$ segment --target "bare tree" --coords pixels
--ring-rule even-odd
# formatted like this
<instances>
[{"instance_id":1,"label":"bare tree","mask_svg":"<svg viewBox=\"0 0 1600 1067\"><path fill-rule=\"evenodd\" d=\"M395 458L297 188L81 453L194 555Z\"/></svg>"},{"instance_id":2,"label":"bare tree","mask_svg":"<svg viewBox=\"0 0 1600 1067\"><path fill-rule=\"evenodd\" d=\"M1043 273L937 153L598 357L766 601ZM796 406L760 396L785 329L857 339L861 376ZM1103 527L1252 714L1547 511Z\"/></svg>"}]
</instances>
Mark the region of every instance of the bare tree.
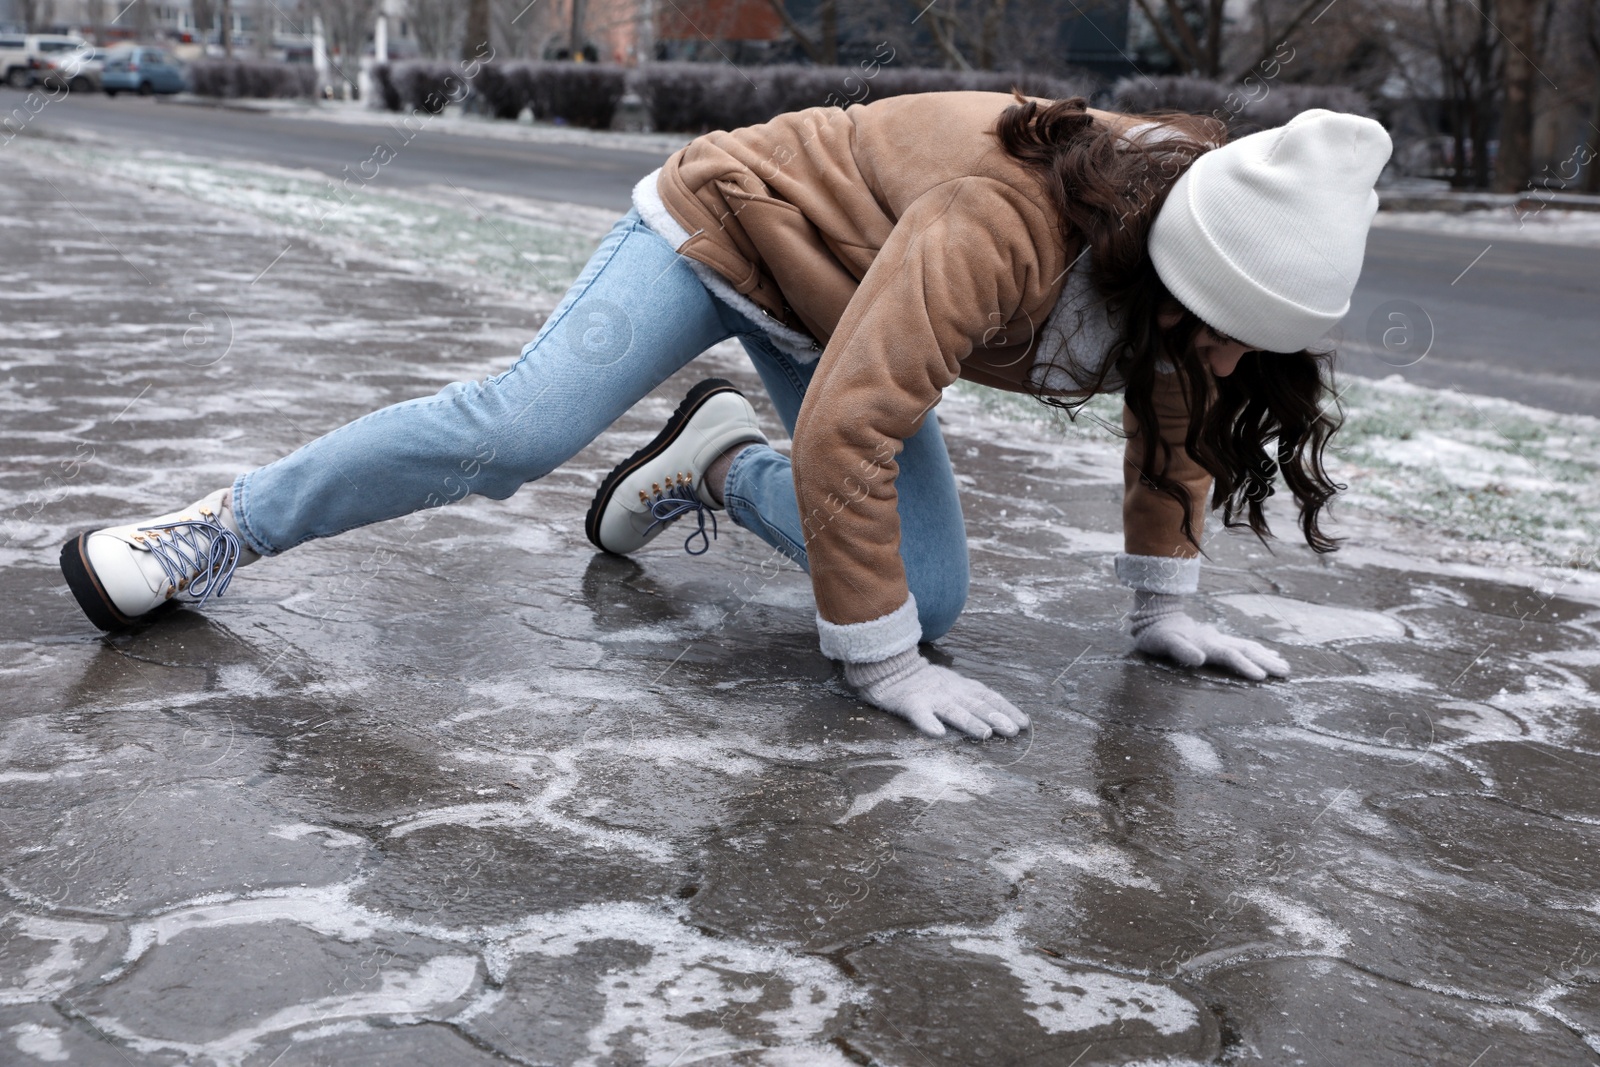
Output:
<instances>
[{"instance_id":1,"label":"bare tree","mask_svg":"<svg viewBox=\"0 0 1600 1067\"><path fill-rule=\"evenodd\" d=\"M96 43L103 43L105 26L106 10L106 0L88 0L86 8L92 34Z\"/></svg>"},{"instance_id":2,"label":"bare tree","mask_svg":"<svg viewBox=\"0 0 1600 1067\"><path fill-rule=\"evenodd\" d=\"M1588 0L1585 6L1585 41L1594 61L1592 71L1600 71L1600 0ZM1584 187L1587 193L1600 193L1600 160L1591 150ZM1600 136L1600 76L1595 76L1592 110L1588 125Z\"/></svg>"},{"instance_id":3,"label":"bare tree","mask_svg":"<svg viewBox=\"0 0 1600 1067\"><path fill-rule=\"evenodd\" d=\"M53 17L53 0L15 0L15 7L20 15L26 32L30 33L39 32L48 26Z\"/></svg>"},{"instance_id":4,"label":"bare tree","mask_svg":"<svg viewBox=\"0 0 1600 1067\"><path fill-rule=\"evenodd\" d=\"M197 38L203 41L206 35L214 26L215 10L211 0L191 0L191 16ZM104 0L95 0L96 5Z\"/></svg>"},{"instance_id":5,"label":"bare tree","mask_svg":"<svg viewBox=\"0 0 1600 1067\"><path fill-rule=\"evenodd\" d=\"M961 17L953 6L940 6L935 4L921 8L921 18L925 21L928 30L945 61L946 66L959 70L972 70L972 66L960 48L959 39L963 27ZM920 7L919 0L911 0L912 7Z\"/></svg>"},{"instance_id":6,"label":"bare tree","mask_svg":"<svg viewBox=\"0 0 1600 1067\"><path fill-rule=\"evenodd\" d=\"M815 30L809 30L801 26L790 11L786 0L766 0L773 10L777 13L790 35L812 61L820 65L835 65L838 61L838 15L837 0L819 0Z\"/></svg>"},{"instance_id":7,"label":"bare tree","mask_svg":"<svg viewBox=\"0 0 1600 1067\"><path fill-rule=\"evenodd\" d=\"M253 40L255 56L259 59L266 59L269 55L273 44L274 30L274 12L271 0L254 0L251 10L251 17L254 27ZM142 6L147 0L137 0Z\"/></svg>"},{"instance_id":8,"label":"bare tree","mask_svg":"<svg viewBox=\"0 0 1600 1067\"><path fill-rule=\"evenodd\" d=\"M494 0L491 10L492 38L498 51L515 58L540 58L557 34L565 35L568 30L555 5L541 2L530 3L526 0Z\"/></svg>"},{"instance_id":9,"label":"bare tree","mask_svg":"<svg viewBox=\"0 0 1600 1067\"><path fill-rule=\"evenodd\" d=\"M1494 188L1501 192L1517 192L1526 187L1533 169L1532 150L1533 101L1536 62L1531 54L1537 51L1537 0L1499 0L1499 27L1505 38L1506 46L1502 50L1502 64L1499 150L1494 175Z\"/></svg>"},{"instance_id":10,"label":"bare tree","mask_svg":"<svg viewBox=\"0 0 1600 1067\"><path fill-rule=\"evenodd\" d=\"M1499 83L1501 37L1494 27L1495 0L1425 0L1421 30L1438 67L1439 87L1449 117L1454 146L1453 185L1487 188L1489 176L1488 142ZM1418 92L1414 82L1414 95L1425 96L1426 91Z\"/></svg>"},{"instance_id":11,"label":"bare tree","mask_svg":"<svg viewBox=\"0 0 1600 1067\"><path fill-rule=\"evenodd\" d=\"M1295 0L1280 14L1265 0L1258 0L1250 6L1248 17L1237 22L1253 24L1254 34L1242 31L1225 9L1225 0L1162 0L1158 10L1155 0L1136 0L1137 7L1149 24L1163 50L1170 56L1178 73L1232 81L1239 80L1273 55L1282 43L1291 38L1314 12L1326 13L1330 0Z\"/></svg>"},{"instance_id":12,"label":"bare tree","mask_svg":"<svg viewBox=\"0 0 1600 1067\"><path fill-rule=\"evenodd\" d=\"M461 56L463 60L478 59L490 54L490 0L467 0L465 32L462 43Z\"/></svg>"},{"instance_id":13,"label":"bare tree","mask_svg":"<svg viewBox=\"0 0 1600 1067\"><path fill-rule=\"evenodd\" d=\"M1043 26L1058 29L1064 19L1074 18L1071 13L1064 17L1059 10L1034 10L1038 6L1010 5L1004 0L972 0L964 5L956 0L929 5L921 0L910 0L916 19L925 26L945 66L955 70L994 70L1009 65L1013 54L1006 30L1021 30L1021 34L1036 37ZM969 59L967 49L974 50Z\"/></svg>"},{"instance_id":14,"label":"bare tree","mask_svg":"<svg viewBox=\"0 0 1600 1067\"><path fill-rule=\"evenodd\" d=\"M407 16L421 52L427 58L446 59L455 53L464 30L464 12L458 0L407 0Z\"/></svg>"}]
</instances>

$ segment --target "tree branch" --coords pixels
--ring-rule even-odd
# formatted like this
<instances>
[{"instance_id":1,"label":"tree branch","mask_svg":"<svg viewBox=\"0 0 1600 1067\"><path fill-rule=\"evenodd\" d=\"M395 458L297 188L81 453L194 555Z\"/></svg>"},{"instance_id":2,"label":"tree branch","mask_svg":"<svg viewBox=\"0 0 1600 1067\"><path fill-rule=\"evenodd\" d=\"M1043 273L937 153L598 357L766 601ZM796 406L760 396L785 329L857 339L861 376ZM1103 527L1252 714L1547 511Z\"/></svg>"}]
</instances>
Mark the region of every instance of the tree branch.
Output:
<instances>
[{"instance_id":1,"label":"tree branch","mask_svg":"<svg viewBox=\"0 0 1600 1067\"><path fill-rule=\"evenodd\" d=\"M1155 14L1147 0L1135 0L1140 9L1153 28L1163 49L1167 51L1180 66L1180 70L1186 74L1191 69L1186 65L1186 61L1181 50L1168 34Z\"/></svg>"},{"instance_id":2,"label":"tree branch","mask_svg":"<svg viewBox=\"0 0 1600 1067\"><path fill-rule=\"evenodd\" d=\"M1175 30L1188 50L1188 70L1200 70L1204 61L1204 53L1185 17L1178 0L1166 0L1166 7L1173 22Z\"/></svg>"},{"instance_id":3,"label":"tree branch","mask_svg":"<svg viewBox=\"0 0 1600 1067\"><path fill-rule=\"evenodd\" d=\"M950 31L954 16L944 11L937 11L931 7L925 11L929 18L929 29L940 49L955 69L969 71L973 69L971 64L960 51Z\"/></svg>"},{"instance_id":4,"label":"tree branch","mask_svg":"<svg viewBox=\"0 0 1600 1067\"><path fill-rule=\"evenodd\" d=\"M1266 45L1251 59L1250 63L1229 77L1229 81L1238 82L1248 75L1261 63L1272 56L1279 45L1287 40L1311 12L1319 6L1326 5L1330 0L1307 0L1295 12L1283 29L1273 35L1278 40L1274 43Z\"/></svg>"},{"instance_id":5,"label":"tree branch","mask_svg":"<svg viewBox=\"0 0 1600 1067\"><path fill-rule=\"evenodd\" d=\"M815 63L821 64L825 62L819 47L799 26L787 9L785 0L767 0L769 5L779 17L787 30L810 59Z\"/></svg>"}]
</instances>

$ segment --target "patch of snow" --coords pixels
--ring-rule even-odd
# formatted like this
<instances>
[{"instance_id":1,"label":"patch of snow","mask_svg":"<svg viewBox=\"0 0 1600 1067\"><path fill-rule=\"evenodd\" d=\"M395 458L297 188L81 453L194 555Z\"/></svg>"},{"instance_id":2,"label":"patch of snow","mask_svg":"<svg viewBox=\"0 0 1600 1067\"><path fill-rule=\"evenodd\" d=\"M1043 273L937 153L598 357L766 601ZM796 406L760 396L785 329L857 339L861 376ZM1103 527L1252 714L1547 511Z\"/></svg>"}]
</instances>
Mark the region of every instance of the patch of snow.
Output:
<instances>
[{"instance_id":1,"label":"patch of snow","mask_svg":"<svg viewBox=\"0 0 1600 1067\"><path fill-rule=\"evenodd\" d=\"M1349 935L1334 923L1302 903L1264 887L1258 887L1241 892L1240 896L1259 907L1275 922L1274 931L1280 935L1294 938L1301 946L1325 954L1336 954L1349 940Z\"/></svg>"},{"instance_id":2,"label":"patch of snow","mask_svg":"<svg viewBox=\"0 0 1600 1067\"><path fill-rule=\"evenodd\" d=\"M9 1032L16 1035L15 1044L18 1051L37 1060L48 1062L66 1062L70 1057L61 1042L62 1029L44 1026L36 1023L23 1023L11 1027Z\"/></svg>"},{"instance_id":3,"label":"patch of snow","mask_svg":"<svg viewBox=\"0 0 1600 1067\"><path fill-rule=\"evenodd\" d=\"M908 800L922 801L927 807L940 802L966 803L991 791L994 783L981 764L941 751L926 751L902 759L869 761L855 765L859 767L881 766L890 767L898 771L890 780L872 791L856 795L850 807L838 821L841 825L870 812L880 804Z\"/></svg>"},{"instance_id":4,"label":"patch of snow","mask_svg":"<svg viewBox=\"0 0 1600 1067\"><path fill-rule=\"evenodd\" d=\"M365 839L357 835L331 828L301 823L276 826L269 833L274 836L290 840L298 840L309 835L321 836L324 847L337 849L367 844Z\"/></svg>"},{"instance_id":5,"label":"patch of snow","mask_svg":"<svg viewBox=\"0 0 1600 1067\"><path fill-rule=\"evenodd\" d=\"M1131 1023L1144 1023L1163 1036L1183 1033L1199 1025L1199 1014L1194 1004L1176 991L1164 985L1130 979L1106 973L1072 969L1056 964L1010 940L994 938L963 938L952 941L952 947L978 954L996 957L1022 985L1028 1013L1049 1033L1080 1033L1106 1027L1125 1027Z\"/></svg>"},{"instance_id":6,"label":"patch of snow","mask_svg":"<svg viewBox=\"0 0 1600 1067\"><path fill-rule=\"evenodd\" d=\"M1192 770L1202 775L1210 776L1221 772L1222 764L1220 756L1211 744L1197 735L1179 732L1167 734L1167 739L1187 766Z\"/></svg>"},{"instance_id":7,"label":"patch of snow","mask_svg":"<svg viewBox=\"0 0 1600 1067\"><path fill-rule=\"evenodd\" d=\"M221 927L286 922L302 926L323 935L347 941L366 939L383 926L384 918L350 901L351 884L333 886L268 890L241 896L201 900L132 924L123 963L134 963L151 947L164 944L185 933Z\"/></svg>"},{"instance_id":8,"label":"patch of snow","mask_svg":"<svg viewBox=\"0 0 1600 1067\"><path fill-rule=\"evenodd\" d=\"M1218 602L1226 604L1254 618L1269 620L1285 632L1274 635L1275 640L1294 645L1318 645L1341 641L1370 639L1391 641L1406 637L1406 627L1400 620L1378 612L1310 603L1285 597L1256 594L1232 594L1215 598Z\"/></svg>"},{"instance_id":9,"label":"patch of snow","mask_svg":"<svg viewBox=\"0 0 1600 1067\"><path fill-rule=\"evenodd\" d=\"M148 1053L177 1052L191 1059L208 1059L226 1067L240 1064L270 1036L315 1024L323 1026L345 1019L389 1018L398 1023L417 1022L417 1017L435 1011L467 994L477 975L477 958L465 956L438 956L423 963L414 973L393 967L379 972L380 990L332 996L281 1009L255 1023L208 1042L187 1042L140 1034L115 1019L97 1017L96 1026L139 1051Z\"/></svg>"},{"instance_id":10,"label":"patch of snow","mask_svg":"<svg viewBox=\"0 0 1600 1067\"><path fill-rule=\"evenodd\" d=\"M1044 862L1054 863L1123 887L1160 891L1159 884L1135 871L1129 858L1118 850L1106 845L1081 846L1065 845L1053 845L1004 851L990 858L988 863L1013 882L1019 882L1030 872L1036 873Z\"/></svg>"},{"instance_id":11,"label":"patch of snow","mask_svg":"<svg viewBox=\"0 0 1600 1067\"><path fill-rule=\"evenodd\" d=\"M1374 228L1404 230L1482 238L1486 240L1509 240L1600 247L1600 213L1534 206L1520 214L1510 207L1499 210L1456 212L1434 211L1379 211L1373 221Z\"/></svg>"},{"instance_id":12,"label":"patch of snow","mask_svg":"<svg viewBox=\"0 0 1600 1067\"><path fill-rule=\"evenodd\" d=\"M6 922L16 922L16 932L11 936L52 943L46 956L13 977L8 975L0 986L0 1006L49 1001L76 983L78 970L83 965L85 952L79 947L99 944L107 935L107 928L96 924L54 919L18 913L6 917Z\"/></svg>"},{"instance_id":13,"label":"patch of snow","mask_svg":"<svg viewBox=\"0 0 1600 1067\"><path fill-rule=\"evenodd\" d=\"M724 1056L749 1047L750 1037L686 1023L685 1018L737 1009L743 1030L755 1023L772 1038L788 1043L813 1041L822 1035L838 1012L861 995L827 962L775 946L758 946L739 940L710 937L662 909L632 902L584 906L544 917L528 932L490 947L491 974L500 980L516 957L531 955L564 958L576 955L585 945L624 940L650 949L650 959L633 967L614 966L604 972L594 990L604 1001L601 1018L587 1033L589 1056L578 1063L591 1064L622 1058L658 1067ZM740 979L752 975L773 976L756 984Z\"/></svg>"}]
</instances>

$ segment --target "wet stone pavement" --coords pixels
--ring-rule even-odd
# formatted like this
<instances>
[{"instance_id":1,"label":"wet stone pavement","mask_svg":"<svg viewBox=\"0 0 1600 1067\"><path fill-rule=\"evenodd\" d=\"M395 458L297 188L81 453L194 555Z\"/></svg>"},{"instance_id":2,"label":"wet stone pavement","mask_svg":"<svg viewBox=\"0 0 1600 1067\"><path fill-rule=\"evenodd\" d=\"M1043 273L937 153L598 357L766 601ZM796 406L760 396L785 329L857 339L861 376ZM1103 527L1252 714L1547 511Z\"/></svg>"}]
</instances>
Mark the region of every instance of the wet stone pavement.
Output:
<instances>
[{"instance_id":1,"label":"wet stone pavement","mask_svg":"<svg viewBox=\"0 0 1600 1067\"><path fill-rule=\"evenodd\" d=\"M757 386L735 351L714 350L561 471L504 503L478 500L315 544L241 571L221 602L103 639L79 616L54 566L69 531L174 507L356 415L507 364L548 308L301 242L206 207L124 189L115 205L84 179L12 168L0 188L4 543L0 632L0 1062L99 1064L1075 1064L1173 1063L1554 1065L1595 1062L1600 1044L1600 665L1597 598L1407 556L1407 545L1359 538L1337 558L1215 537L1199 611L1283 649L1296 676L1264 686L1174 669L1132 654L1108 560L1118 544L1120 473L1106 444L997 420L968 398L948 403L946 423L965 494L975 579L968 614L931 654L997 687L1034 716L1033 734L1007 744L924 739L855 700L816 648L808 580L729 524L705 558L656 547L632 562L595 556L581 518L601 473L647 438L693 379L711 371Z\"/></svg>"}]
</instances>

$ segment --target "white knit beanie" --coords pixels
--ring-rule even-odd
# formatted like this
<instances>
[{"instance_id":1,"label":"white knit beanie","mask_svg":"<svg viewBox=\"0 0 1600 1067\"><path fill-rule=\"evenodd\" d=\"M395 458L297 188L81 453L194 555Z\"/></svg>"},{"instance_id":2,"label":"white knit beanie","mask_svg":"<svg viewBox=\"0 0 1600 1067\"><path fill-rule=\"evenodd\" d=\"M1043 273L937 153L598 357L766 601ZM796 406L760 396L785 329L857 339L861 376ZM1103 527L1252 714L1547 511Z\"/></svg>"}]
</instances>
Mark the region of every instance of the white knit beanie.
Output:
<instances>
[{"instance_id":1,"label":"white knit beanie","mask_svg":"<svg viewBox=\"0 0 1600 1067\"><path fill-rule=\"evenodd\" d=\"M1277 352L1299 351L1321 338L1345 316L1362 265L1367 234L1379 202L1373 185L1392 152L1392 142L1380 123L1363 117L1317 109L1302 112L1285 126L1255 133L1201 155L1173 186L1149 233L1149 252L1159 276L1175 298L1212 328L1259 349Z\"/></svg>"}]
</instances>

